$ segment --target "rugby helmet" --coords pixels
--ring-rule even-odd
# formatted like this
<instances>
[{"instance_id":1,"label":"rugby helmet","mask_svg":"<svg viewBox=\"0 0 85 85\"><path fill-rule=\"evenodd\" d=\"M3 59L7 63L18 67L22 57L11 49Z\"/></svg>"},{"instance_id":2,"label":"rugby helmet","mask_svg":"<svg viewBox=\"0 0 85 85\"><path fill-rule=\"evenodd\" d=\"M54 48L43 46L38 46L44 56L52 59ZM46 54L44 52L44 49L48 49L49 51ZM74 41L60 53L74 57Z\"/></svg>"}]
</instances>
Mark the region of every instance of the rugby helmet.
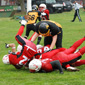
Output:
<instances>
[{"instance_id":1,"label":"rugby helmet","mask_svg":"<svg viewBox=\"0 0 85 85\"><path fill-rule=\"evenodd\" d=\"M41 23L39 26L38 33L39 31L39 35L40 34L43 36L49 34L50 31L49 26L47 23Z\"/></svg>"},{"instance_id":2,"label":"rugby helmet","mask_svg":"<svg viewBox=\"0 0 85 85\"><path fill-rule=\"evenodd\" d=\"M44 11L46 9L46 5L44 4L40 4L39 7L43 7L45 9L43 9Z\"/></svg>"},{"instance_id":3,"label":"rugby helmet","mask_svg":"<svg viewBox=\"0 0 85 85\"><path fill-rule=\"evenodd\" d=\"M37 49L42 48L44 46L40 45L36 45Z\"/></svg>"},{"instance_id":4,"label":"rugby helmet","mask_svg":"<svg viewBox=\"0 0 85 85\"><path fill-rule=\"evenodd\" d=\"M40 60L38 59L34 59L30 61L29 65L29 69L32 73L33 71L38 72L41 68L42 64Z\"/></svg>"},{"instance_id":5,"label":"rugby helmet","mask_svg":"<svg viewBox=\"0 0 85 85\"><path fill-rule=\"evenodd\" d=\"M4 55L2 60L4 64L10 64L9 59L9 55Z\"/></svg>"},{"instance_id":6,"label":"rugby helmet","mask_svg":"<svg viewBox=\"0 0 85 85\"><path fill-rule=\"evenodd\" d=\"M38 6L37 5L33 5L32 8L33 11L38 10Z\"/></svg>"}]
</instances>

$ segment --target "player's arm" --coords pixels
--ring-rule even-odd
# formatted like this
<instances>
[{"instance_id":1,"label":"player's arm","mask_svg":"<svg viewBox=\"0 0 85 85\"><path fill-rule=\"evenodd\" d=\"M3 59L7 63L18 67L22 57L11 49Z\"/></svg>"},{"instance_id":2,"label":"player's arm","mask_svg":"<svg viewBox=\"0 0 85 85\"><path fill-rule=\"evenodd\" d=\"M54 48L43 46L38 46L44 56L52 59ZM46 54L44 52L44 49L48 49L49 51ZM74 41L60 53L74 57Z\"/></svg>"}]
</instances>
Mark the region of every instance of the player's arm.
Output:
<instances>
[{"instance_id":1,"label":"player's arm","mask_svg":"<svg viewBox=\"0 0 85 85\"><path fill-rule=\"evenodd\" d=\"M47 10L45 11L47 18L48 21L49 19L49 10Z\"/></svg>"},{"instance_id":2,"label":"player's arm","mask_svg":"<svg viewBox=\"0 0 85 85\"><path fill-rule=\"evenodd\" d=\"M36 40L36 38L40 35L36 32L31 39L32 42Z\"/></svg>"},{"instance_id":3,"label":"player's arm","mask_svg":"<svg viewBox=\"0 0 85 85\"><path fill-rule=\"evenodd\" d=\"M59 61L60 60L56 60L49 63L51 64L53 69L54 69L58 68L61 74L63 74L63 70L61 65Z\"/></svg>"},{"instance_id":4,"label":"player's arm","mask_svg":"<svg viewBox=\"0 0 85 85\"><path fill-rule=\"evenodd\" d=\"M55 46L57 39L57 35L55 35L51 38L53 38L50 48L51 49L53 49L54 45Z\"/></svg>"},{"instance_id":5,"label":"player's arm","mask_svg":"<svg viewBox=\"0 0 85 85\"><path fill-rule=\"evenodd\" d=\"M5 47L7 48L11 47L12 48L12 52L15 53L16 52L16 48L14 43L9 44L5 43Z\"/></svg>"}]
</instances>

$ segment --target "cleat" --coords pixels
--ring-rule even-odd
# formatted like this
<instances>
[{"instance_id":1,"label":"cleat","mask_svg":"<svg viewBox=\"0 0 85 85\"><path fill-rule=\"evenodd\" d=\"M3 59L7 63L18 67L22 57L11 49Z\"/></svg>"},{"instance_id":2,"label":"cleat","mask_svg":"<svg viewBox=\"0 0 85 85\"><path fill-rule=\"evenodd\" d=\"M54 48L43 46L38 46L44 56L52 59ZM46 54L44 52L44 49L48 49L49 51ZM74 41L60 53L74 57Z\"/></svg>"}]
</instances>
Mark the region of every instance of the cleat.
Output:
<instances>
[{"instance_id":1,"label":"cleat","mask_svg":"<svg viewBox=\"0 0 85 85\"><path fill-rule=\"evenodd\" d=\"M67 70L70 71L80 71L80 70L74 67L67 67Z\"/></svg>"},{"instance_id":2,"label":"cleat","mask_svg":"<svg viewBox=\"0 0 85 85\"><path fill-rule=\"evenodd\" d=\"M71 20L71 22L74 22L74 20Z\"/></svg>"}]
</instances>

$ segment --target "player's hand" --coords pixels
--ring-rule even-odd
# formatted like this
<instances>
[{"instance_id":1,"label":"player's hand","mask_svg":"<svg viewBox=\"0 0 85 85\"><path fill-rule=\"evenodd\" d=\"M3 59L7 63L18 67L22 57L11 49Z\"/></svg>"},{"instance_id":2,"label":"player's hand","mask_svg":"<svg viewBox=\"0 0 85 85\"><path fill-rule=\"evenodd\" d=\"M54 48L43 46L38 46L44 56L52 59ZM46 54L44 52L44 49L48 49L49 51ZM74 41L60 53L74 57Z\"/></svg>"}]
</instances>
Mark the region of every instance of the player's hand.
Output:
<instances>
[{"instance_id":1,"label":"player's hand","mask_svg":"<svg viewBox=\"0 0 85 85\"><path fill-rule=\"evenodd\" d=\"M9 54L13 53L9 50L8 53Z\"/></svg>"},{"instance_id":2,"label":"player's hand","mask_svg":"<svg viewBox=\"0 0 85 85\"><path fill-rule=\"evenodd\" d=\"M43 16L45 16L47 14L43 12L43 13L40 14Z\"/></svg>"},{"instance_id":3,"label":"player's hand","mask_svg":"<svg viewBox=\"0 0 85 85\"><path fill-rule=\"evenodd\" d=\"M20 24L21 22L21 25L24 25L24 27L27 23L27 21L25 20L21 20Z\"/></svg>"},{"instance_id":4,"label":"player's hand","mask_svg":"<svg viewBox=\"0 0 85 85\"><path fill-rule=\"evenodd\" d=\"M5 48L9 48L8 44L6 42L5 44Z\"/></svg>"}]
</instances>

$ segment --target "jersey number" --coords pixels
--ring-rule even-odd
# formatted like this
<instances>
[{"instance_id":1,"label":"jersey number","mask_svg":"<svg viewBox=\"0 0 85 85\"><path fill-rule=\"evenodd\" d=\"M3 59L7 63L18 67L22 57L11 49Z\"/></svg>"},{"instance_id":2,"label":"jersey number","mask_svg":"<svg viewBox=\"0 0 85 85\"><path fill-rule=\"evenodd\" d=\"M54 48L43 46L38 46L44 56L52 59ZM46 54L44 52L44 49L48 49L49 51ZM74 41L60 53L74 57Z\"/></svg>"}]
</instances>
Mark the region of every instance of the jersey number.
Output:
<instances>
[{"instance_id":1,"label":"jersey number","mask_svg":"<svg viewBox=\"0 0 85 85\"><path fill-rule=\"evenodd\" d=\"M23 60L19 61L19 64L22 65L24 61L27 61L29 59L27 57L23 55Z\"/></svg>"},{"instance_id":2,"label":"jersey number","mask_svg":"<svg viewBox=\"0 0 85 85\"><path fill-rule=\"evenodd\" d=\"M29 19L27 20L34 20L35 19L35 15L29 15Z\"/></svg>"},{"instance_id":3,"label":"jersey number","mask_svg":"<svg viewBox=\"0 0 85 85\"><path fill-rule=\"evenodd\" d=\"M48 48L50 47L45 46L44 49L38 49L37 52L42 53L50 49Z\"/></svg>"}]
</instances>

